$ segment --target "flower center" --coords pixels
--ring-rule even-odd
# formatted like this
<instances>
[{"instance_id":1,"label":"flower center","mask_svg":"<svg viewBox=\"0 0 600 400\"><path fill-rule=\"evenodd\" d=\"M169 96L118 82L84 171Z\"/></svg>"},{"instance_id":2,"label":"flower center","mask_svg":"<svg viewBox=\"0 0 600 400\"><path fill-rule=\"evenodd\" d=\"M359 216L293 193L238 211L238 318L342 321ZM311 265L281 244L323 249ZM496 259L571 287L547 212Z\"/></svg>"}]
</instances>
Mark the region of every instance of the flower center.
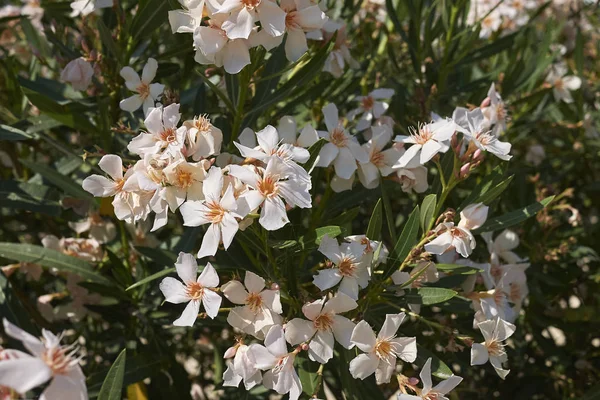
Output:
<instances>
[{"instance_id":1,"label":"flower center","mask_svg":"<svg viewBox=\"0 0 600 400\"><path fill-rule=\"evenodd\" d=\"M423 397L421 398L424 400L436 400L440 399L439 394L438 392L431 392L429 393Z\"/></svg>"},{"instance_id":2,"label":"flower center","mask_svg":"<svg viewBox=\"0 0 600 400\"><path fill-rule=\"evenodd\" d=\"M481 144L485 146L488 145L493 142L496 138L488 132L478 132L480 133L476 134L475 139Z\"/></svg>"},{"instance_id":3,"label":"flower center","mask_svg":"<svg viewBox=\"0 0 600 400\"><path fill-rule=\"evenodd\" d=\"M178 168L177 171L176 185L181 188L186 189L190 187L194 182L191 172Z\"/></svg>"},{"instance_id":4,"label":"flower center","mask_svg":"<svg viewBox=\"0 0 600 400\"><path fill-rule=\"evenodd\" d=\"M497 105L496 113L497 115L497 119L500 121L504 120L506 117L507 113L503 103L501 103Z\"/></svg>"},{"instance_id":5,"label":"flower center","mask_svg":"<svg viewBox=\"0 0 600 400\"><path fill-rule=\"evenodd\" d=\"M144 100L150 95L150 87L147 83L141 82L139 86L136 89L137 93L138 92L141 99Z\"/></svg>"},{"instance_id":6,"label":"flower center","mask_svg":"<svg viewBox=\"0 0 600 400\"><path fill-rule=\"evenodd\" d=\"M329 313L319 315L313 322L315 328L320 331L329 331L333 325L333 316Z\"/></svg>"},{"instance_id":7,"label":"flower center","mask_svg":"<svg viewBox=\"0 0 600 400\"><path fill-rule=\"evenodd\" d=\"M65 375L70 371L71 367L77 364L80 358L75 356L79 349L77 345L60 346L58 342L48 347L46 339L42 338L42 340L47 347L41 355L41 358L52 371L53 375ZM59 342L62 337L62 334L57 339Z\"/></svg>"},{"instance_id":8,"label":"flower center","mask_svg":"<svg viewBox=\"0 0 600 400\"><path fill-rule=\"evenodd\" d=\"M505 353L504 348L504 347L500 341L493 339L490 340L485 342L485 347L487 348L488 352L491 356L499 356Z\"/></svg>"},{"instance_id":9,"label":"flower center","mask_svg":"<svg viewBox=\"0 0 600 400\"><path fill-rule=\"evenodd\" d=\"M285 22L288 29L299 29L300 27L299 23L296 21L297 11L291 11L286 14Z\"/></svg>"},{"instance_id":10,"label":"flower center","mask_svg":"<svg viewBox=\"0 0 600 400\"><path fill-rule=\"evenodd\" d=\"M223 209L219 203L213 202L212 203L208 203L207 206L209 210L206 214L206 218L210 220L213 224L217 224L221 222L225 214L225 210Z\"/></svg>"},{"instance_id":11,"label":"flower center","mask_svg":"<svg viewBox=\"0 0 600 400\"><path fill-rule=\"evenodd\" d=\"M497 280L501 278L502 274L502 269L497 265L492 265L490 269L490 275Z\"/></svg>"},{"instance_id":12,"label":"flower center","mask_svg":"<svg viewBox=\"0 0 600 400\"><path fill-rule=\"evenodd\" d=\"M173 128L169 128L167 129L166 129L160 133L160 139L165 142L170 143L176 142L176 130Z\"/></svg>"},{"instance_id":13,"label":"flower center","mask_svg":"<svg viewBox=\"0 0 600 400\"><path fill-rule=\"evenodd\" d=\"M197 131L204 132L209 131L211 126L212 126L209 117L208 119L206 115L202 115L194 119L194 127L199 130Z\"/></svg>"},{"instance_id":14,"label":"flower center","mask_svg":"<svg viewBox=\"0 0 600 400\"><path fill-rule=\"evenodd\" d=\"M450 229L450 231L451 235L456 238L462 238L466 237L466 235L461 229L454 227Z\"/></svg>"},{"instance_id":15,"label":"flower center","mask_svg":"<svg viewBox=\"0 0 600 400\"><path fill-rule=\"evenodd\" d=\"M267 176L258 182L258 189L261 194L266 197L272 197L276 195L278 190L277 180L271 176Z\"/></svg>"},{"instance_id":16,"label":"flower center","mask_svg":"<svg viewBox=\"0 0 600 400\"><path fill-rule=\"evenodd\" d=\"M202 285L200 283L196 282L189 282L188 284L187 282L186 292L189 297L194 300L197 300L202 298L204 289Z\"/></svg>"},{"instance_id":17,"label":"flower center","mask_svg":"<svg viewBox=\"0 0 600 400\"><path fill-rule=\"evenodd\" d=\"M263 300L259 293L249 293L249 294L246 299L246 303L251 310L255 314L259 312L263 304Z\"/></svg>"},{"instance_id":18,"label":"flower center","mask_svg":"<svg viewBox=\"0 0 600 400\"><path fill-rule=\"evenodd\" d=\"M510 287L510 299L513 303L517 303L521 298L521 289L519 285L511 282Z\"/></svg>"},{"instance_id":19,"label":"flower center","mask_svg":"<svg viewBox=\"0 0 600 400\"><path fill-rule=\"evenodd\" d=\"M367 111L368 110L372 109L374 104L374 99L370 96L365 96L361 101L362 108Z\"/></svg>"},{"instance_id":20,"label":"flower center","mask_svg":"<svg viewBox=\"0 0 600 400\"><path fill-rule=\"evenodd\" d=\"M123 187L125 183L125 179L121 179L117 181L115 181L116 185L116 192L118 192L122 191Z\"/></svg>"},{"instance_id":21,"label":"flower center","mask_svg":"<svg viewBox=\"0 0 600 400\"><path fill-rule=\"evenodd\" d=\"M343 128L339 127L337 127L332 131L331 136L331 143L332 143L338 147L345 147L347 144L347 137Z\"/></svg>"},{"instance_id":22,"label":"flower center","mask_svg":"<svg viewBox=\"0 0 600 400\"><path fill-rule=\"evenodd\" d=\"M355 266L354 260L347 257L344 257L340 262L338 266L339 271L342 276L352 277L353 276L356 269L356 264Z\"/></svg>"},{"instance_id":23,"label":"flower center","mask_svg":"<svg viewBox=\"0 0 600 400\"><path fill-rule=\"evenodd\" d=\"M375 347L375 352L377 356L381 359L385 359L393 355L393 348L391 342L388 340L380 340L379 338L376 342Z\"/></svg>"},{"instance_id":24,"label":"flower center","mask_svg":"<svg viewBox=\"0 0 600 400\"><path fill-rule=\"evenodd\" d=\"M259 6L262 0L241 0L242 4L248 9L253 9Z\"/></svg>"},{"instance_id":25,"label":"flower center","mask_svg":"<svg viewBox=\"0 0 600 400\"><path fill-rule=\"evenodd\" d=\"M378 167L380 167L384 166L384 156L383 152L382 152L375 150L371 155L370 159L371 163Z\"/></svg>"},{"instance_id":26,"label":"flower center","mask_svg":"<svg viewBox=\"0 0 600 400\"><path fill-rule=\"evenodd\" d=\"M556 89L561 90L564 88L564 83L562 79L563 78L559 78L555 80L554 85Z\"/></svg>"},{"instance_id":27,"label":"flower center","mask_svg":"<svg viewBox=\"0 0 600 400\"><path fill-rule=\"evenodd\" d=\"M415 142L417 144L423 145L433 138L433 133L430 128L428 124L420 124L416 130L414 127L409 127L409 131Z\"/></svg>"}]
</instances>

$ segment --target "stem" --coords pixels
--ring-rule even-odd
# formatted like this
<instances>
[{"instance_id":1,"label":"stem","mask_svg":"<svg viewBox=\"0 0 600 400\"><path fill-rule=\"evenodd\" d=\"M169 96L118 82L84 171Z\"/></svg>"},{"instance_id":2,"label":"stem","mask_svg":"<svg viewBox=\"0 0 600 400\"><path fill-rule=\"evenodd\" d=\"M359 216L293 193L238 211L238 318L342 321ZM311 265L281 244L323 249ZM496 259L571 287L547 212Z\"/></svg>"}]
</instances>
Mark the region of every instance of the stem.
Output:
<instances>
[{"instance_id":1,"label":"stem","mask_svg":"<svg viewBox=\"0 0 600 400\"><path fill-rule=\"evenodd\" d=\"M320 390L322 385L323 377L324 364L320 364L318 371L316 372L317 376L317 382L315 388L311 397L312 398L316 399Z\"/></svg>"},{"instance_id":2,"label":"stem","mask_svg":"<svg viewBox=\"0 0 600 400\"><path fill-rule=\"evenodd\" d=\"M132 273L132 267L130 263L130 259L129 244L126 229L124 224L122 220L119 220L119 226L121 234L121 243L124 254L125 259L125 263L130 273Z\"/></svg>"},{"instance_id":3,"label":"stem","mask_svg":"<svg viewBox=\"0 0 600 400\"><path fill-rule=\"evenodd\" d=\"M239 135L242 121L245 115L244 111L244 107L248 93L249 81L251 77L248 72L243 70L239 75L239 90L238 99L236 107L236 111L232 127L231 136L231 140L230 147L233 147L233 142L236 141Z\"/></svg>"}]
</instances>

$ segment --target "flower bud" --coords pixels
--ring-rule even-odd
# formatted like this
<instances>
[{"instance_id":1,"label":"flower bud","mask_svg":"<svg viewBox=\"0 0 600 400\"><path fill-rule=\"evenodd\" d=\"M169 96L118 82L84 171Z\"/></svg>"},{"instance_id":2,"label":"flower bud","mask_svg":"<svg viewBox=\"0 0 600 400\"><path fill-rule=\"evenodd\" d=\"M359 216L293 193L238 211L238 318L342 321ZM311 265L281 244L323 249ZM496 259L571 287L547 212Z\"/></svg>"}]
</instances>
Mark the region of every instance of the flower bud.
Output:
<instances>
[{"instance_id":1,"label":"flower bud","mask_svg":"<svg viewBox=\"0 0 600 400\"><path fill-rule=\"evenodd\" d=\"M61 80L70 83L75 90L81 91L87 89L91 82L92 77L94 73L92 66L83 58L77 58L68 63L61 74Z\"/></svg>"},{"instance_id":2,"label":"flower bud","mask_svg":"<svg viewBox=\"0 0 600 400\"><path fill-rule=\"evenodd\" d=\"M408 384L412 386L415 386L419 384L419 379L415 377L412 377L408 379Z\"/></svg>"},{"instance_id":3,"label":"flower bud","mask_svg":"<svg viewBox=\"0 0 600 400\"><path fill-rule=\"evenodd\" d=\"M470 170L471 164L469 163L467 163L461 167L460 170L459 175L459 179L464 179L468 174Z\"/></svg>"},{"instance_id":4,"label":"flower bud","mask_svg":"<svg viewBox=\"0 0 600 400\"><path fill-rule=\"evenodd\" d=\"M471 230L480 227L486 221L489 207L482 203L478 203L467 206L460 214L461 218L459 223L459 227Z\"/></svg>"}]
</instances>

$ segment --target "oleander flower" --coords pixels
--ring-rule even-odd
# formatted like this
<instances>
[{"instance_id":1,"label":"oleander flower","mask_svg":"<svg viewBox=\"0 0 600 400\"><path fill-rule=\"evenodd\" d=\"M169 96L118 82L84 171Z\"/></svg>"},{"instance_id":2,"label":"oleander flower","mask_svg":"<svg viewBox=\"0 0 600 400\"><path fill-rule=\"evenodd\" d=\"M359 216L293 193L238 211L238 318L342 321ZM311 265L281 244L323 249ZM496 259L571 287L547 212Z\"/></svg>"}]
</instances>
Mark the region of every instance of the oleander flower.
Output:
<instances>
[{"instance_id":1,"label":"oleander flower","mask_svg":"<svg viewBox=\"0 0 600 400\"><path fill-rule=\"evenodd\" d=\"M174 157L180 157L182 152L187 131L186 126L177 127L181 117L179 111L180 105L175 103L164 107L162 106L154 107L150 109L144 121L147 132L142 132L131 140L127 147L130 152L142 156L149 154L159 154L163 153L167 156Z\"/></svg>"},{"instance_id":2,"label":"oleander flower","mask_svg":"<svg viewBox=\"0 0 600 400\"><path fill-rule=\"evenodd\" d=\"M109 8L113 6L113 0L76 0L71 2L70 6L73 10L69 17L86 16L95 11L102 8Z\"/></svg>"},{"instance_id":3,"label":"oleander flower","mask_svg":"<svg viewBox=\"0 0 600 400\"><path fill-rule=\"evenodd\" d=\"M217 9L216 14L225 14L227 18L222 27L229 39L248 39L253 29L256 22L260 21L262 29L266 31L271 36L280 36L284 34L286 22L286 13L279 6L276 2L269 0L224 0L222 4Z\"/></svg>"},{"instance_id":4,"label":"oleander flower","mask_svg":"<svg viewBox=\"0 0 600 400\"><path fill-rule=\"evenodd\" d=\"M392 97L395 93L393 89L380 88L372 91L367 96L358 96L354 99L360 103L358 107L350 111L347 116L348 120L354 120L357 116L361 116L356 126L357 130L362 131L369 128L375 120L379 119L385 112L389 108L389 104L380 100L388 99Z\"/></svg>"},{"instance_id":5,"label":"oleander flower","mask_svg":"<svg viewBox=\"0 0 600 400\"><path fill-rule=\"evenodd\" d=\"M406 144L412 144L400 158L395 166L397 168L404 168L410 165L412 160L418 160L419 165L423 165L433 158L436 154L445 152L450 148L446 142L450 140L456 131L456 127L453 121L440 119L434 122L419 124L418 128L409 127L410 136L398 135L393 141Z\"/></svg>"},{"instance_id":6,"label":"oleander flower","mask_svg":"<svg viewBox=\"0 0 600 400\"><path fill-rule=\"evenodd\" d=\"M417 391L417 395L399 394L397 400L448 400L447 394L457 386L464 379L461 377L452 375L435 386L433 386L431 372L431 368L432 358L430 357L423 366L419 375L421 379L423 387L420 391Z\"/></svg>"},{"instance_id":7,"label":"oleander flower","mask_svg":"<svg viewBox=\"0 0 600 400\"><path fill-rule=\"evenodd\" d=\"M155 106L155 102L159 100L164 90L164 85L157 83L152 83L156 75L158 64L154 58L149 58L143 69L141 77L129 66L122 68L120 72L121 77L125 80L125 84L129 90L137 93L123 100L119 104L120 108L125 111L133 112L142 107L145 115L147 114L150 108Z\"/></svg>"},{"instance_id":8,"label":"oleander flower","mask_svg":"<svg viewBox=\"0 0 600 400\"><path fill-rule=\"evenodd\" d=\"M573 103L573 98L571 92L580 89L582 80L577 76L572 75L566 76L568 69L565 63L560 63L552 66L546 78L546 82L552 85L553 93L555 100L559 102L563 101L566 103Z\"/></svg>"},{"instance_id":9,"label":"oleander flower","mask_svg":"<svg viewBox=\"0 0 600 400\"><path fill-rule=\"evenodd\" d=\"M501 142L493 132L487 128L490 126L486 123L485 116L480 108L476 108L470 111L464 108L459 107L454 112L452 117L456 124L457 130L461 132L469 142L469 146L475 146L475 148L490 152L503 160L508 161L513 157L509 155L511 148L511 144L506 142Z\"/></svg>"},{"instance_id":10,"label":"oleander flower","mask_svg":"<svg viewBox=\"0 0 600 400\"><path fill-rule=\"evenodd\" d=\"M505 346L504 341L516 331L516 326L499 318L495 319L481 322L477 325L484 337L485 342L479 343L474 343L471 350L471 365L483 365L489 361L496 371L499 376L503 379L507 376L510 370L503 369L503 364L509 359L504 348Z\"/></svg>"},{"instance_id":11,"label":"oleander flower","mask_svg":"<svg viewBox=\"0 0 600 400\"><path fill-rule=\"evenodd\" d=\"M90 63L82 57L80 57L69 62L62 71L60 77L62 81L70 83L75 90L82 91L86 90L91 83L94 74L94 70Z\"/></svg>"}]
</instances>

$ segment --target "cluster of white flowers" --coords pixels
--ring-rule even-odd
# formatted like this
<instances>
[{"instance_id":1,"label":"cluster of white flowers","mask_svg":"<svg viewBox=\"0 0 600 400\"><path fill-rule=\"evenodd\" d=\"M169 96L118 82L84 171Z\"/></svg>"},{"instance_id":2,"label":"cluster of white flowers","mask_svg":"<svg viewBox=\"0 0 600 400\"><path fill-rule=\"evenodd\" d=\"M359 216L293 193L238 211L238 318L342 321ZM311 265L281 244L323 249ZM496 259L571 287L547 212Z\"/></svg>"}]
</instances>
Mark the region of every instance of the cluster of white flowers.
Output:
<instances>
[{"instance_id":1,"label":"cluster of white flowers","mask_svg":"<svg viewBox=\"0 0 600 400\"><path fill-rule=\"evenodd\" d=\"M196 61L201 64L223 66L227 73L236 74L251 62L249 49L258 46L270 50L281 44L286 33L285 52L287 59L295 63L308 49L307 33L321 29L328 18L316 3L299 0L283 0L279 3L269 0L179 0L184 9L169 11L169 19L173 33L189 33L193 34ZM209 19L202 19L207 15Z\"/></svg>"},{"instance_id":2,"label":"cluster of white flowers","mask_svg":"<svg viewBox=\"0 0 600 400\"><path fill-rule=\"evenodd\" d=\"M498 31L505 33L510 33L515 31L527 23L530 17L529 12L539 7L539 2L535 0L479 0L471 2L469 10L468 19L469 24L473 25L480 24L481 28L480 33L480 38L487 38Z\"/></svg>"}]
</instances>

